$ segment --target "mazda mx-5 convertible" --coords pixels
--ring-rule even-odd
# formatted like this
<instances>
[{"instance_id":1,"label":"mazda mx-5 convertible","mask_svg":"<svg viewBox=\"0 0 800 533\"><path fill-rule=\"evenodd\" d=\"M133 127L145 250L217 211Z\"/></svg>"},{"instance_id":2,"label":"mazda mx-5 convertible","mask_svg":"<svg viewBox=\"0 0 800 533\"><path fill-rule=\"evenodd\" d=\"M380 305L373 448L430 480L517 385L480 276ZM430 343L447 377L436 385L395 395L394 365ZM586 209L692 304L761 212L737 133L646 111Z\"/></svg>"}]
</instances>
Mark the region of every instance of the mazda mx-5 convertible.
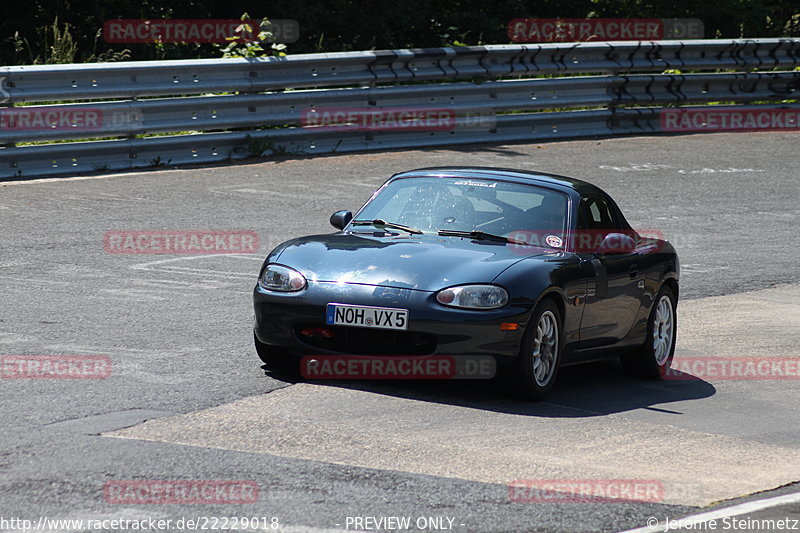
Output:
<instances>
[{"instance_id":1,"label":"mazda mx-5 convertible","mask_svg":"<svg viewBox=\"0 0 800 533\"><path fill-rule=\"evenodd\" d=\"M619 355L625 367L643 377L662 377L672 361L676 338L679 261L669 242L633 231L615 202L598 187L577 179L522 170L450 167L414 170L396 174L386 181L356 214L341 210L329 217L336 233L295 238L276 247L263 263L254 292L256 352L267 365L309 355L330 355L490 357L507 372L518 395L538 399L552 388L560 367Z\"/></svg>"}]
</instances>

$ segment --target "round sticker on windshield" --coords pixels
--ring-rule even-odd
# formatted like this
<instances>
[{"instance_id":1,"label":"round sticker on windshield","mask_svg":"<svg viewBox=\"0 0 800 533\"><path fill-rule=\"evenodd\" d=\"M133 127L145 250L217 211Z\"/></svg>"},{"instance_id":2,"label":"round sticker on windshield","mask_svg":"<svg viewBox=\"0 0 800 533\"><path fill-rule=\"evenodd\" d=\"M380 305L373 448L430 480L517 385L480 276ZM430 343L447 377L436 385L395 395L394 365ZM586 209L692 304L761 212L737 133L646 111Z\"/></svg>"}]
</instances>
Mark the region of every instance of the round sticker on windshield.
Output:
<instances>
[{"instance_id":1,"label":"round sticker on windshield","mask_svg":"<svg viewBox=\"0 0 800 533\"><path fill-rule=\"evenodd\" d=\"M555 248L559 248L562 247L563 243L562 239L558 236L554 235L548 235L545 240L546 243L550 246Z\"/></svg>"}]
</instances>

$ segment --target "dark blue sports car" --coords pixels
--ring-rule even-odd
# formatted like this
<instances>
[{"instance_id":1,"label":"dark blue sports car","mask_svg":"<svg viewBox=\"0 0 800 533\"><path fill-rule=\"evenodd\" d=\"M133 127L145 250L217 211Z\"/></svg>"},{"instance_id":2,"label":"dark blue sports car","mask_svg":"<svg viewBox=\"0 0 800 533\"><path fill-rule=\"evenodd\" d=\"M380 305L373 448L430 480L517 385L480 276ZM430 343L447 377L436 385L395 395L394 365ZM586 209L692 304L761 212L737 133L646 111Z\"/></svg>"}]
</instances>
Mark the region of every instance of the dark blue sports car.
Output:
<instances>
[{"instance_id":1,"label":"dark blue sports car","mask_svg":"<svg viewBox=\"0 0 800 533\"><path fill-rule=\"evenodd\" d=\"M666 241L634 232L613 200L599 188L583 181L561 176L510 169L446 167L408 171L391 176L356 214L339 210L329 218L337 233L296 238L278 246L265 258L254 293L256 350L267 365L296 356L334 354L384 356L492 356L499 365L510 366L516 392L527 398L540 398L552 388L560 366L620 355L624 366L640 375L655 378L662 376L672 360L676 337L676 307L679 291L679 262L673 247Z\"/></svg>"}]
</instances>

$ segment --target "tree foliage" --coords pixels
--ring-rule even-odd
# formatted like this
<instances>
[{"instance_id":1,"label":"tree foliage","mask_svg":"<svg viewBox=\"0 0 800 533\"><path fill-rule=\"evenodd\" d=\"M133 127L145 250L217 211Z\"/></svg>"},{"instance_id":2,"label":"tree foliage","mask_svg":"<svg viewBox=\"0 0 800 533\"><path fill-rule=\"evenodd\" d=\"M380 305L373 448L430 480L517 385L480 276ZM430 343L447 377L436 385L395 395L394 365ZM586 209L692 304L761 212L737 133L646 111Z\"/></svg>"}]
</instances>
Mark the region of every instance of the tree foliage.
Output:
<instances>
[{"instance_id":1,"label":"tree foliage","mask_svg":"<svg viewBox=\"0 0 800 533\"><path fill-rule=\"evenodd\" d=\"M256 19L294 19L300 24L300 41L289 45L290 53L426 47L449 45L500 44L509 43L505 25L513 18L533 17L548 18L617 17L653 18L698 18L703 20L707 38L800 36L800 6L796 0L717 0L713 3L690 0L496 0L409 1L371 0L356 2L349 0L245 0L235 3L228 0L29 0L18 10L7 9L0 21L0 63L5 65L70 60L79 62L105 60L220 57L220 48L209 44L124 44L109 44L104 42L100 31L105 21L111 19L237 19L246 11ZM54 28L60 44L48 53L48 47L54 47Z\"/></svg>"}]
</instances>

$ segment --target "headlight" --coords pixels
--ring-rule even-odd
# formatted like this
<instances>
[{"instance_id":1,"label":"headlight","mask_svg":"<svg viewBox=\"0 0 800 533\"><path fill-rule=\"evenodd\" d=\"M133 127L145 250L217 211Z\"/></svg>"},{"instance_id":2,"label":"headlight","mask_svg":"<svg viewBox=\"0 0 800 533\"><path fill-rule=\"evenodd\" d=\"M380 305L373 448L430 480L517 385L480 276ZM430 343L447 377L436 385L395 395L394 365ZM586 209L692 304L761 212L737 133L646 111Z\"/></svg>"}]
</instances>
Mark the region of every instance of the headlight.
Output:
<instances>
[{"instance_id":1,"label":"headlight","mask_svg":"<svg viewBox=\"0 0 800 533\"><path fill-rule=\"evenodd\" d=\"M465 285L443 289L436 294L436 298L439 303L447 306L471 309L493 309L501 307L507 304L508 300L508 293L501 287L493 285Z\"/></svg>"},{"instance_id":2,"label":"headlight","mask_svg":"<svg viewBox=\"0 0 800 533\"><path fill-rule=\"evenodd\" d=\"M264 270L258 281L260 287L267 290L285 292L295 292L304 289L307 285L307 280L301 273L288 267L276 264L269 264Z\"/></svg>"}]
</instances>

